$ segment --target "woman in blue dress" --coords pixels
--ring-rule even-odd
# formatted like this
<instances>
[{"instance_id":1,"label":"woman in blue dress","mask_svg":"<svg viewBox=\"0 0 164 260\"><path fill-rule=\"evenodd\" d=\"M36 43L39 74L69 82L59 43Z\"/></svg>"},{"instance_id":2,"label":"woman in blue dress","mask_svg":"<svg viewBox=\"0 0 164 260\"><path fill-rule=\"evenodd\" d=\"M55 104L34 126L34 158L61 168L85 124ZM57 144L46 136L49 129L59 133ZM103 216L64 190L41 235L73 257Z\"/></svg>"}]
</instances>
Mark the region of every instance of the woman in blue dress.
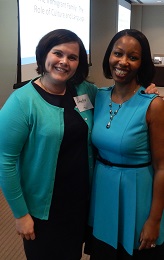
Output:
<instances>
[{"instance_id":1,"label":"woman in blue dress","mask_svg":"<svg viewBox=\"0 0 164 260\"><path fill-rule=\"evenodd\" d=\"M147 256L149 260L156 259L163 259L164 255L164 162L164 116L161 116L164 110L164 103L161 97L154 94L149 95L145 94L145 88L149 85L153 78L154 72L154 65L151 58L150 46L146 37L140 31L129 29L117 33L110 42L104 57L103 66L104 74L106 78L113 78L115 83L114 86L99 89L96 99L94 117L94 125L92 133L92 139L93 143L98 149L98 157L96 163L91 202L90 219L90 225L93 229L93 237L91 253L91 260L141 259Z\"/></svg>"}]
</instances>

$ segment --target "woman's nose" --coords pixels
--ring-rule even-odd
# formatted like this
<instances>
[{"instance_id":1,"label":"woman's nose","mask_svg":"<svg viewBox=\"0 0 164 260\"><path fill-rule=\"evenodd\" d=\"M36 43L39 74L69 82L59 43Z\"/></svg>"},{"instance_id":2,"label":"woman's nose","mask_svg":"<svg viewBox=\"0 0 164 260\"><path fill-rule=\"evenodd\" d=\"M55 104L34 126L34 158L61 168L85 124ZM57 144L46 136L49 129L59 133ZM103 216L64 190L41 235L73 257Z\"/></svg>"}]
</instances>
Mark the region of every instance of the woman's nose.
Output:
<instances>
[{"instance_id":1,"label":"woman's nose","mask_svg":"<svg viewBox=\"0 0 164 260\"><path fill-rule=\"evenodd\" d=\"M68 58L65 56L64 56L60 59L60 63L64 65L67 65L68 63Z\"/></svg>"},{"instance_id":2,"label":"woman's nose","mask_svg":"<svg viewBox=\"0 0 164 260\"><path fill-rule=\"evenodd\" d=\"M128 65L128 58L126 56L122 56L119 61L119 65L120 64L125 66L126 65Z\"/></svg>"}]
</instances>

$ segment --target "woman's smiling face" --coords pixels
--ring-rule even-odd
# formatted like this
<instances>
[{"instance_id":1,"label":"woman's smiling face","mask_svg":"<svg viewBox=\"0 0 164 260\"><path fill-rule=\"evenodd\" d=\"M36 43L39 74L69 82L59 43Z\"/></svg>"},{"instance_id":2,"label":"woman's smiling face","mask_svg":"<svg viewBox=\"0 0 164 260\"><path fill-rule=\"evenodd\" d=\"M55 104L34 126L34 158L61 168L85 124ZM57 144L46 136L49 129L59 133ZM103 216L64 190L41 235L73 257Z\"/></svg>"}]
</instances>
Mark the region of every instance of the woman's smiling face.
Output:
<instances>
[{"instance_id":1,"label":"woman's smiling face","mask_svg":"<svg viewBox=\"0 0 164 260\"><path fill-rule=\"evenodd\" d=\"M142 51L140 43L134 38L130 36L123 36L116 41L113 47L111 54L109 58L109 63L112 76L115 82L126 84L137 78L137 72L141 65L141 61Z\"/></svg>"},{"instance_id":2,"label":"woman's smiling face","mask_svg":"<svg viewBox=\"0 0 164 260\"><path fill-rule=\"evenodd\" d=\"M54 46L48 53L45 61L46 75L56 84L65 84L75 73L79 64L79 44L76 42L68 42L70 43L66 43Z\"/></svg>"}]
</instances>

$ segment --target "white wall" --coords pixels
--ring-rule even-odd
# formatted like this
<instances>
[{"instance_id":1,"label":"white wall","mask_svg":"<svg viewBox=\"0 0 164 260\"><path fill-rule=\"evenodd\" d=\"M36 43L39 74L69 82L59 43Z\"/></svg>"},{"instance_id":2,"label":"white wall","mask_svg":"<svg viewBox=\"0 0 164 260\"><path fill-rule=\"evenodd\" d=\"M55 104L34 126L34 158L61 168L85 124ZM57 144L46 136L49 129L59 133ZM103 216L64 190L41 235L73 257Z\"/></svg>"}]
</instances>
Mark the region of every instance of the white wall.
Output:
<instances>
[{"instance_id":1,"label":"white wall","mask_svg":"<svg viewBox=\"0 0 164 260\"><path fill-rule=\"evenodd\" d=\"M134 5L133 7L132 5L132 20L131 22L132 28L138 29L142 31L145 34L149 41L151 49L152 54L157 53L164 53L164 5L158 6L151 6L153 5L147 6L138 6Z\"/></svg>"},{"instance_id":2,"label":"white wall","mask_svg":"<svg viewBox=\"0 0 164 260\"><path fill-rule=\"evenodd\" d=\"M17 59L17 39L18 35L17 28L17 1L15 0L0 0L0 107L2 106L9 94L13 91L12 87L13 85L16 81Z\"/></svg>"},{"instance_id":3,"label":"white wall","mask_svg":"<svg viewBox=\"0 0 164 260\"><path fill-rule=\"evenodd\" d=\"M117 12L117 1L115 0L102 0L104 1L96 0L92 0L91 3L91 51L92 65L90 69L90 75L89 79L93 81L98 87L110 85L110 84L114 82L112 80L108 80L103 76L102 67L102 63L105 52L109 43L109 42L116 32L116 28L117 22L116 24Z\"/></svg>"}]
</instances>

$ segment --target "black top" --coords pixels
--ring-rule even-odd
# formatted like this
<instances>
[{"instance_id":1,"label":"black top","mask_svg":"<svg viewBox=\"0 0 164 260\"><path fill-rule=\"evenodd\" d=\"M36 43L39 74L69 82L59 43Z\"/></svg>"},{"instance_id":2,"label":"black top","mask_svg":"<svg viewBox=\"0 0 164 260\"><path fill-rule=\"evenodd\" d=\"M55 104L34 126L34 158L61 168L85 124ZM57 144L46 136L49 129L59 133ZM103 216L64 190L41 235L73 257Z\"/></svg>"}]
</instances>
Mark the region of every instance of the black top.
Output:
<instances>
[{"instance_id":1,"label":"black top","mask_svg":"<svg viewBox=\"0 0 164 260\"><path fill-rule=\"evenodd\" d=\"M54 245L60 249L63 245L64 249L67 243L68 249L74 247L75 260L81 249L81 245L83 241L85 228L87 221L88 206L89 184L88 150L87 142L88 134L88 127L86 123L77 111L74 110L75 104L73 96L77 96L75 88L67 88L65 95L56 95L48 93L33 82L34 87L45 100L52 105L64 108L64 135L60 149L57 165L54 189L48 223L49 221L49 229L46 227L47 232L49 232L49 237L51 237L50 233L52 233ZM62 248L60 251L60 259L67 259L68 257L68 252L62 257L65 252L61 252Z\"/></svg>"}]
</instances>

